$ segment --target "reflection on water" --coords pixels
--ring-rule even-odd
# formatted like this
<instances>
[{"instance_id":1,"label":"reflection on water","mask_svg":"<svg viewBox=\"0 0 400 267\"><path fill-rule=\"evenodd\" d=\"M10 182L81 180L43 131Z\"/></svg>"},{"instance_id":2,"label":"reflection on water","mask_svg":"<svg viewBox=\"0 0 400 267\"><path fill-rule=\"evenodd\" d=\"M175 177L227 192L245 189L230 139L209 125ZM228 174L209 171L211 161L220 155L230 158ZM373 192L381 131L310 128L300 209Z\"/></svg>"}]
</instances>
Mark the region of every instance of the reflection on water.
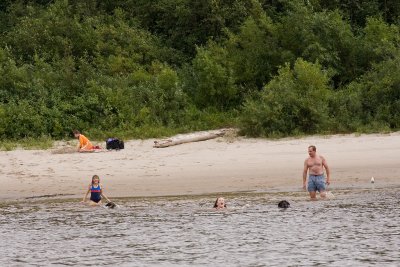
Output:
<instances>
[{"instance_id":1,"label":"reflection on water","mask_svg":"<svg viewBox=\"0 0 400 267\"><path fill-rule=\"evenodd\" d=\"M60 265L83 266L101 265L120 266L169 266L173 265L226 266L400 266L400 226L399 222L400 208L399 193L398 189L343 191L335 192L335 200L310 202L303 193L241 193L224 195L228 205L228 211L213 211L214 196L204 196L120 199L116 201L121 207L112 210L101 207L88 207L73 201L41 201L0 205L0 266L37 266ZM279 210L276 204L284 198L291 203L291 209Z\"/></svg>"}]
</instances>

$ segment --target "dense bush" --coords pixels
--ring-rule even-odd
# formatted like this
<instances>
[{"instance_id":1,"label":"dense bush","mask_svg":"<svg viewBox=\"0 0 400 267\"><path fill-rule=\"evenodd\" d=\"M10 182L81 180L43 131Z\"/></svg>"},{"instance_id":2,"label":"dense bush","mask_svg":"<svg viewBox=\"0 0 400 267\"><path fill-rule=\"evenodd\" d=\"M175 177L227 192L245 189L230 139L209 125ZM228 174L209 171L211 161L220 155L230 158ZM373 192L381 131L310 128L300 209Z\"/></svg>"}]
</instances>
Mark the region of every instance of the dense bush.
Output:
<instances>
[{"instance_id":1,"label":"dense bush","mask_svg":"<svg viewBox=\"0 0 400 267\"><path fill-rule=\"evenodd\" d=\"M290 0L227 0L173 0L140 1L58 0L10 0L0 2L0 139L58 139L70 136L72 129L79 129L99 138L116 133L125 137L146 137L188 131L240 125L243 133L252 136L281 136L303 134L385 130L396 130L400 128L399 102L400 6L397 1L362 0L358 1Z\"/></svg>"},{"instance_id":2,"label":"dense bush","mask_svg":"<svg viewBox=\"0 0 400 267\"><path fill-rule=\"evenodd\" d=\"M374 66L372 70L364 75L359 81L355 82L354 86L361 92L361 102L363 110L364 125L375 124L385 125L389 129L400 129L400 53L395 58L384 61Z\"/></svg>"},{"instance_id":3,"label":"dense bush","mask_svg":"<svg viewBox=\"0 0 400 267\"><path fill-rule=\"evenodd\" d=\"M329 83L329 79L326 73L321 70L319 65L310 63L298 58L292 70L288 64L279 69L279 74L268 83L258 97L245 103L241 121L244 134L255 136L283 136L301 134L312 134L326 130L328 126L328 100L330 96Z\"/></svg>"}]
</instances>

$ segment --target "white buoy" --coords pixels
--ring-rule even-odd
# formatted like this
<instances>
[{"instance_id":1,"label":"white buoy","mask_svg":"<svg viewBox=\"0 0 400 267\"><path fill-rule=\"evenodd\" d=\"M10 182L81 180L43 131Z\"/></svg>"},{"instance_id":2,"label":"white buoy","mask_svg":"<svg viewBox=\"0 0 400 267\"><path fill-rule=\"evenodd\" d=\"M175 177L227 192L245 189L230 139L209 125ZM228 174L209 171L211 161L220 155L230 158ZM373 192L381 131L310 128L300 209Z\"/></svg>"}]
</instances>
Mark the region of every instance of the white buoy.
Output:
<instances>
[{"instance_id":1,"label":"white buoy","mask_svg":"<svg viewBox=\"0 0 400 267\"><path fill-rule=\"evenodd\" d=\"M375 182L374 177L371 177L371 183L374 183Z\"/></svg>"}]
</instances>

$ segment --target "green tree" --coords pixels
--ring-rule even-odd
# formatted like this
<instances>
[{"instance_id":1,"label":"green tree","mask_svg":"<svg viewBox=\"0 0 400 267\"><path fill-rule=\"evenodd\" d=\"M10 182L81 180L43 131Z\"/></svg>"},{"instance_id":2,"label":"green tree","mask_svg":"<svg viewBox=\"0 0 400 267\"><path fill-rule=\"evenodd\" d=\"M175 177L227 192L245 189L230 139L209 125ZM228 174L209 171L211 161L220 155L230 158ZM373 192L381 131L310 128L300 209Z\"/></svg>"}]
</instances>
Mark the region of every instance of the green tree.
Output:
<instances>
[{"instance_id":1,"label":"green tree","mask_svg":"<svg viewBox=\"0 0 400 267\"><path fill-rule=\"evenodd\" d=\"M283 136L301 134L311 134L326 131L329 125L328 102L330 96L329 77L321 70L321 66L298 59L295 63L293 69L287 64L279 70L279 74L268 83L257 98L249 100L245 103L241 117L241 122L243 133L252 136Z\"/></svg>"},{"instance_id":2,"label":"green tree","mask_svg":"<svg viewBox=\"0 0 400 267\"><path fill-rule=\"evenodd\" d=\"M173 48L182 53L180 58L183 60L194 57L196 52L196 46L200 46L204 45L210 40L217 41L225 37L224 29L227 28L233 30L237 29L248 15L253 1L241 0L205 0L201 1L193 0L174 0L176 1L163 0L150 1L143 0L137 1L126 1L123 5L125 10L134 16L144 28L157 35L162 37L166 45Z\"/></svg>"},{"instance_id":3,"label":"green tree","mask_svg":"<svg viewBox=\"0 0 400 267\"><path fill-rule=\"evenodd\" d=\"M376 65L358 81L353 84L361 93L361 99L363 108L365 124L367 125L375 123L375 124L388 127L388 129L400 129L400 54L399 52L395 58L383 61Z\"/></svg>"},{"instance_id":4,"label":"green tree","mask_svg":"<svg viewBox=\"0 0 400 267\"><path fill-rule=\"evenodd\" d=\"M276 74L277 67L288 60L287 55L281 48L277 37L276 26L266 14L261 9L259 13L247 19L240 28L239 32L236 34L231 33L228 40L225 43L229 53L228 58L233 64L235 81L238 85L254 89L260 88Z\"/></svg>"},{"instance_id":5,"label":"green tree","mask_svg":"<svg viewBox=\"0 0 400 267\"><path fill-rule=\"evenodd\" d=\"M352 32L350 25L343 19L339 12L335 11L324 11L318 12L314 11L310 5L305 5L303 1L292 1L288 6L284 14L279 18L278 35L278 39L282 47L291 57L290 63L299 57L311 62L317 62L332 73L332 80L337 88L350 82L361 74L357 65L357 49L359 42Z\"/></svg>"},{"instance_id":6,"label":"green tree","mask_svg":"<svg viewBox=\"0 0 400 267\"><path fill-rule=\"evenodd\" d=\"M380 18L368 18L367 23L363 31L364 34L362 40L361 45L363 59L368 62L368 68L372 65L379 62L387 59L392 58L396 55L400 47L400 30L399 26L394 25L390 25L386 23Z\"/></svg>"},{"instance_id":7,"label":"green tree","mask_svg":"<svg viewBox=\"0 0 400 267\"><path fill-rule=\"evenodd\" d=\"M396 0L383 0L385 1L377 0L310 0L316 7L324 9L334 10L338 9L351 23L352 27L357 28L362 28L366 25L367 17L382 16L387 23L399 23L400 13L400 2Z\"/></svg>"},{"instance_id":8,"label":"green tree","mask_svg":"<svg viewBox=\"0 0 400 267\"><path fill-rule=\"evenodd\" d=\"M202 108L212 106L222 110L231 106L238 101L239 96L238 91L238 87L233 83L235 82L232 68L232 64L229 60L227 52L224 48L217 46L216 44L210 43L207 49L203 48L198 48L197 55L193 61L192 66L187 71L185 89L197 105Z\"/></svg>"},{"instance_id":9,"label":"green tree","mask_svg":"<svg viewBox=\"0 0 400 267\"><path fill-rule=\"evenodd\" d=\"M215 107L220 110L227 109L232 109L242 102L245 96L261 89L264 84L276 73L277 66L284 63L284 53L280 53L279 46L276 37L275 26L262 9L257 1L252 1L253 7L249 10L250 14L241 27L239 28L237 34L231 31L227 32L228 38L224 41L218 43L214 42L210 42L204 47L198 48L196 56L193 60L191 68L186 68L185 89L199 107Z\"/></svg>"}]
</instances>

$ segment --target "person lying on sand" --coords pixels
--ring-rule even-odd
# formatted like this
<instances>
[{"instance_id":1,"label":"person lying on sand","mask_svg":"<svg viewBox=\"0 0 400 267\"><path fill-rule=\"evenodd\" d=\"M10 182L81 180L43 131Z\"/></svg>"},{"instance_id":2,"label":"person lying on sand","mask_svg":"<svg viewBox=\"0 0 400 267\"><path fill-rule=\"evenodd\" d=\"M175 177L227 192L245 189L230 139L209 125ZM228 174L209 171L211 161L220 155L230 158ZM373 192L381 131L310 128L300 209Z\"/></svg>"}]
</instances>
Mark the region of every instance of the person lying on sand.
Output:
<instances>
[{"instance_id":1,"label":"person lying on sand","mask_svg":"<svg viewBox=\"0 0 400 267\"><path fill-rule=\"evenodd\" d=\"M95 148L94 147L87 137L86 137L77 130L75 130L73 131L75 138L78 138L79 142L78 146L77 147L77 151L80 152L86 152L91 151Z\"/></svg>"},{"instance_id":2,"label":"person lying on sand","mask_svg":"<svg viewBox=\"0 0 400 267\"><path fill-rule=\"evenodd\" d=\"M100 185L100 179L98 175L93 175L91 185L90 183L88 189L82 201L84 203L86 203L86 200L89 193L91 193L90 199L89 201L89 205L101 205L101 201L103 196L107 201L108 203L112 203L108 198L103 192L103 187L101 183Z\"/></svg>"}]
</instances>

